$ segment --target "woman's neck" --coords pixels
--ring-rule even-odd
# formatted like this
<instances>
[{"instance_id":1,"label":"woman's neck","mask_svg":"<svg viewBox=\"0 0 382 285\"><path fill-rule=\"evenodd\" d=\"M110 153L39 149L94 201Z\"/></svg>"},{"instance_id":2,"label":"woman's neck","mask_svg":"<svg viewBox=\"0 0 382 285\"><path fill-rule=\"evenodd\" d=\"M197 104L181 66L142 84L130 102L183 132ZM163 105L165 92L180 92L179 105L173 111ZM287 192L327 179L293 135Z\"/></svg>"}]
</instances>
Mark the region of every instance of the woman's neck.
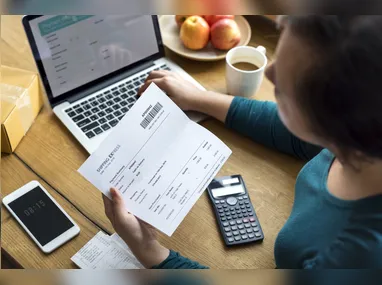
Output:
<instances>
[{"instance_id":1,"label":"woman's neck","mask_svg":"<svg viewBox=\"0 0 382 285\"><path fill-rule=\"evenodd\" d=\"M376 160L368 162L366 161L358 162L353 165L341 162L337 160L338 166L337 172L341 181L341 184L348 189L347 191L349 194L349 198L354 199L359 199L371 196L382 194L382 160Z\"/></svg>"}]
</instances>

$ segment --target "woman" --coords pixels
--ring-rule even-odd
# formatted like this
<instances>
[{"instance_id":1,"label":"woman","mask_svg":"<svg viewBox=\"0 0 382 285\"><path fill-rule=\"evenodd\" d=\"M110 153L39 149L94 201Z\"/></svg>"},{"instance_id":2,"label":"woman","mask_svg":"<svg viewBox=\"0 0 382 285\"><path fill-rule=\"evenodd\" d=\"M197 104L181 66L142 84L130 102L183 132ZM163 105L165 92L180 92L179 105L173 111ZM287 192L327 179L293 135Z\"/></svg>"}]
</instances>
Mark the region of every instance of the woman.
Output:
<instances>
[{"instance_id":1,"label":"woman","mask_svg":"<svg viewBox=\"0 0 382 285\"><path fill-rule=\"evenodd\" d=\"M277 103L257 101L199 90L171 72L159 71L151 73L141 91L145 90L151 82L157 84L182 110L193 110L205 113L223 122L229 127L265 145L309 161L298 176L295 188L295 202L290 216L275 242L275 260L278 268L382 268L382 31L382 16L290 16L282 19L280 24L282 31L274 63L267 68L266 75L274 84ZM105 198L106 212L115 229L130 247L138 259L148 268L206 268L201 265L165 248L156 240L154 230L134 217L126 211L119 193L112 189L113 202Z\"/></svg>"}]
</instances>

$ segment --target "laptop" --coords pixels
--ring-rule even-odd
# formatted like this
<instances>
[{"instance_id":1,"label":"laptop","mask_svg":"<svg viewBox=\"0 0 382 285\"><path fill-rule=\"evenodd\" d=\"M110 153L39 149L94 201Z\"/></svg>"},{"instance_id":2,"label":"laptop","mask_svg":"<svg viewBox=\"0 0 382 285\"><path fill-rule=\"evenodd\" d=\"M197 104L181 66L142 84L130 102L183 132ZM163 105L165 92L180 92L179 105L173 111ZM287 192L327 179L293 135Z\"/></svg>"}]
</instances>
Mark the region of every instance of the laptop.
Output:
<instances>
[{"instance_id":1,"label":"laptop","mask_svg":"<svg viewBox=\"0 0 382 285\"><path fill-rule=\"evenodd\" d=\"M75 16L71 15L39 16L29 15L22 18L23 25L49 102L55 114L89 153L93 152L135 103L139 98L137 93L151 71L156 70L169 70L179 74L200 88L204 89L201 85L179 66L165 57L163 44L157 16L147 15L138 15L134 16L122 15L97 16L83 15ZM188 113L189 118L197 122L205 118L203 114L193 113Z\"/></svg>"}]
</instances>

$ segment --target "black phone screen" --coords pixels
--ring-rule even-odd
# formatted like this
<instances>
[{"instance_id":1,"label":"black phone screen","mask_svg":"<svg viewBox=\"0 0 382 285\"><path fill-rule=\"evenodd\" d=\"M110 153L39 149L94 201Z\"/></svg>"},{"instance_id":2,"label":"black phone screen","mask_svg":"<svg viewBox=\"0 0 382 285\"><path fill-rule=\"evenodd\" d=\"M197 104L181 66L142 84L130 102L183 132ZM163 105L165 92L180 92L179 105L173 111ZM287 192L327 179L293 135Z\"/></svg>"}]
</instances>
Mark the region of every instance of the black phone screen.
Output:
<instances>
[{"instance_id":1,"label":"black phone screen","mask_svg":"<svg viewBox=\"0 0 382 285\"><path fill-rule=\"evenodd\" d=\"M39 186L35 188L10 203L9 206L16 215L28 229L37 240L43 246L59 236L74 226L74 225Z\"/></svg>"}]
</instances>

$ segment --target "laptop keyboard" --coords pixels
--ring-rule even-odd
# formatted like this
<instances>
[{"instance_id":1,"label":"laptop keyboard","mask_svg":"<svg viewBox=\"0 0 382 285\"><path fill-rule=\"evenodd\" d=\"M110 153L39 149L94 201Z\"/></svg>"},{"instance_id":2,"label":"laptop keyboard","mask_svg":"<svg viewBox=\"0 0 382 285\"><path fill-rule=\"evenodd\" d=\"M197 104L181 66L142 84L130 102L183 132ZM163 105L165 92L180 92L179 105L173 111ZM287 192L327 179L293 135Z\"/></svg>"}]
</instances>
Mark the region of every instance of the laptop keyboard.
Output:
<instances>
[{"instance_id":1,"label":"laptop keyboard","mask_svg":"<svg viewBox=\"0 0 382 285\"><path fill-rule=\"evenodd\" d=\"M171 70L166 64L159 67L148 71L146 73L136 77L117 86L104 91L104 92L83 102L76 104L65 110L67 114L72 120L84 133L90 139L116 126L119 122L138 99L138 91L145 81L150 72L154 70Z\"/></svg>"}]
</instances>

